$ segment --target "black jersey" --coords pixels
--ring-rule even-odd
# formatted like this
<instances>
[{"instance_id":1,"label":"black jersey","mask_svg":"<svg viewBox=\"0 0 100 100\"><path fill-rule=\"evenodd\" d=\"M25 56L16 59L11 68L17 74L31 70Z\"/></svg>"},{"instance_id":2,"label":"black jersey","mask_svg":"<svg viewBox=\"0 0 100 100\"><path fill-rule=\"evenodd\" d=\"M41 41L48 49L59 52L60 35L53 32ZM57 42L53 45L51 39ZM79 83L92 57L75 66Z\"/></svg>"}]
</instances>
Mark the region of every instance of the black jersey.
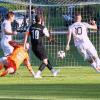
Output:
<instances>
[{"instance_id":1,"label":"black jersey","mask_svg":"<svg viewBox=\"0 0 100 100\"><path fill-rule=\"evenodd\" d=\"M42 38L44 35L43 30L45 27L43 25L39 24L32 24L30 27L29 31L31 39L32 47L35 47L43 45L42 44Z\"/></svg>"},{"instance_id":2,"label":"black jersey","mask_svg":"<svg viewBox=\"0 0 100 100\"><path fill-rule=\"evenodd\" d=\"M39 24L32 24L30 27L29 31L31 39L32 49L32 50L38 59L39 58L41 60L48 58L47 57L47 56L44 45L42 43L42 38L44 37L45 33L43 33L43 31L45 28L43 25Z\"/></svg>"}]
</instances>

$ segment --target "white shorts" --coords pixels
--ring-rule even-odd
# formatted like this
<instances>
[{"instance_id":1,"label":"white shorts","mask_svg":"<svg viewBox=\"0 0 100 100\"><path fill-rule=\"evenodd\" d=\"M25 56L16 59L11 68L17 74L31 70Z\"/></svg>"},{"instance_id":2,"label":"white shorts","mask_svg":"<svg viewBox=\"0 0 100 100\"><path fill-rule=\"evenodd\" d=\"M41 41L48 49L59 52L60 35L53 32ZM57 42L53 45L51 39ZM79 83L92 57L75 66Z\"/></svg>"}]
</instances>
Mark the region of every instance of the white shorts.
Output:
<instances>
[{"instance_id":1,"label":"white shorts","mask_svg":"<svg viewBox=\"0 0 100 100\"><path fill-rule=\"evenodd\" d=\"M5 41L1 40L1 47L3 51L5 56L6 56L12 53L14 49L15 48L11 46L8 42L3 42Z\"/></svg>"},{"instance_id":2,"label":"white shorts","mask_svg":"<svg viewBox=\"0 0 100 100\"><path fill-rule=\"evenodd\" d=\"M89 44L81 43L81 44L77 46L77 49L79 52L84 58L84 60L90 59L92 57L97 57L98 56L97 52L95 48L91 42L87 43Z\"/></svg>"}]
</instances>

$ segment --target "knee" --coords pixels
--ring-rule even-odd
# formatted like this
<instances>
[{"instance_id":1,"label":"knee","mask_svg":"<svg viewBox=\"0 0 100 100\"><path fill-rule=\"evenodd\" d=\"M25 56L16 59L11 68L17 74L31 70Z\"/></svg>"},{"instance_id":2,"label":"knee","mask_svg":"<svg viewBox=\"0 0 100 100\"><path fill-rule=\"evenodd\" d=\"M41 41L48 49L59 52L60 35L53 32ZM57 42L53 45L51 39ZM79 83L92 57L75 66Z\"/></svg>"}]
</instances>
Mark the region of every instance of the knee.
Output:
<instances>
[{"instance_id":1,"label":"knee","mask_svg":"<svg viewBox=\"0 0 100 100\"><path fill-rule=\"evenodd\" d=\"M44 59L43 62L44 64L48 65L48 59Z\"/></svg>"}]
</instances>

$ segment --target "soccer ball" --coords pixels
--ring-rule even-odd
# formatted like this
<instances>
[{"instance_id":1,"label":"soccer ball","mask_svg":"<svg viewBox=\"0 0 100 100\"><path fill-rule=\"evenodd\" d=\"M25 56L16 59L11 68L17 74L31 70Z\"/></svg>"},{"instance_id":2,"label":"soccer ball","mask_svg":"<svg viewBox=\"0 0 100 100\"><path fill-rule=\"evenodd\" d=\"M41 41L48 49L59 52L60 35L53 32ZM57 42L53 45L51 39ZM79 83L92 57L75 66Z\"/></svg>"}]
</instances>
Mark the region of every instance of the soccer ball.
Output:
<instances>
[{"instance_id":1,"label":"soccer ball","mask_svg":"<svg viewBox=\"0 0 100 100\"><path fill-rule=\"evenodd\" d=\"M62 51L58 51L57 54L57 58L59 58L63 59L65 56L65 52L61 50Z\"/></svg>"}]
</instances>

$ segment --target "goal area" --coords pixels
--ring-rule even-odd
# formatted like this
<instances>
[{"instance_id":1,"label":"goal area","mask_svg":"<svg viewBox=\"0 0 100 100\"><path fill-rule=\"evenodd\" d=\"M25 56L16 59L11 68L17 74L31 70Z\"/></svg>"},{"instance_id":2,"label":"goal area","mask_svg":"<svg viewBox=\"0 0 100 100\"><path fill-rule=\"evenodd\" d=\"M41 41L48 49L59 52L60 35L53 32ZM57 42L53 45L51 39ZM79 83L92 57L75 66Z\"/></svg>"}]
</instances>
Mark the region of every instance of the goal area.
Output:
<instances>
[{"instance_id":1,"label":"goal area","mask_svg":"<svg viewBox=\"0 0 100 100\"><path fill-rule=\"evenodd\" d=\"M66 57L63 59L61 59L57 58L57 52L61 50L65 51L67 36L68 32L68 28L74 21L74 16L76 12L80 12L82 14L83 20L84 21L89 23L90 19L95 19L98 27L98 30L96 31L92 30L88 30L88 35L90 39L94 45L97 51L99 56L100 56L100 4L99 0L31 0L2 0L4 1L0 2L0 6L3 6L7 8L12 11L17 12L17 17L20 18L21 18L22 23L18 23L19 25L17 29L19 33L18 34L18 35L13 38L18 41L23 41L25 35L25 31L27 28L30 24L32 20L28 20L28 24L26 23L25 25L24 21L26 17L27 9L28 8L29 12L31 12L33 11L34 14L41 14L43 18L44 22L44 24L48 29L50 32L50 33L57 42L58 43L49 43L46 37L45 39L44 37L43 42L45 44L45 48L47 52L49 58L53 66L87 66L88 64L88 63L84 61L83 57L78 53L76 48L75 47L72 38L70 45L70 51L66 52ZM40 61L36 58L30 48L29 55L30 53L30 58L32 65L36 65L35 66L39 65ZM34 19L32 15L32 13L29 13L29 19ZM27 7L29 6L29 8ZM23 29L24 31L22 31Z\"/></svg>"}]
</instances>

